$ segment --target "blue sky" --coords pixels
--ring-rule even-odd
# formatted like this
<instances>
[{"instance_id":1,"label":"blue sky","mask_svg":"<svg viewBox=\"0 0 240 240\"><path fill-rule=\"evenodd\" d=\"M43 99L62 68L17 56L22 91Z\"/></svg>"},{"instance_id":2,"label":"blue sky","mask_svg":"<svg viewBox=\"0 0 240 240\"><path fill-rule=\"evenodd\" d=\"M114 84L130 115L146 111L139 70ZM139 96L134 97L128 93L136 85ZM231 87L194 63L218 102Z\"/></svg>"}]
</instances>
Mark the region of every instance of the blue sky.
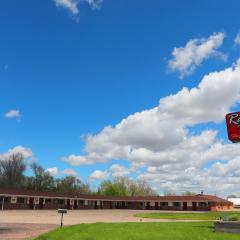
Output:
<instances>
[{"instance_id":1,"label":"blue sky","mask_svg":"<svg viewBox=\"0 0 240 240\"><path fill-rule=\"evenodd\" d=\"M146 122L143 110L150 110L159 106L159 100L179 92L184 87L192 89L202 82L204 76L213 72L220 73L228 69L238 60L240 51L240 41L236 41L240 30L239 10L240 4L238 0L224 1L205 1L190 3L190 1L109 0L97 1L95 6L92 1L58 0L30 1L8 0L0 2L0 27L1 31L0 46L0 82L1 86L0 103L0 151L2 156L17 147L22 146L21 151L32 151L26 157L35 158L46 168L57 168L58 176L63 175L62 171L71 169L75 171L82 180L90 180L94 187L102 180L119 174L146 179L158 192L191 190L196 191L202 188L201 178L209 177L208 183L222 181L227 177L230 185L222 190L216 186L214 190L209 189L205 191L223 194L239 192L236 183L238 176L237 146L228 143L224 120L224 111L237 110L240 78L236 78L228 86L234 82L236 91L224 93L216 89L223 108L210 117L199 116L190 121L177 115L170 119L174 133L169 142L159 139L160 135L169 136L156 126L156 132L149 133L148 129L144 129ZM191 174L187 180L176 179L177 169L182 172L186 168L181 159L174 157L174 164L169 166L165 163L171 161L166 152L185 149L181 144L187 139L198 136L206 130L210 131L203 137L213 139L200 153L204 154L212 147L220 146L222 152L211 158L206 159L198 166L188 164L190 170L198 179L193 178ZM120 131L115 125L126 119L126 125L132 129L138 125L134 122L128 125L129 117L138 112L143 122L141 126L133 131L134 138L124 126L120 126ZM206 102L202 111L206 115L221 106L214 102L208 107ZM214 44L205 51L198 53L199 47L210 43ZM222 85L219 75L216 79L216 87ZM183 107L194 110L199 105L189 105ZM103 129L107 126L113 126L106 134ZM218 176L212 176L210 171L219 171ZM229 151L235 154L224 158ZM181 70L179 59L185 64ZM166 154L164 162L159 154ZM130 154L138 150L137 157ZM173 53L174 49L178 49L175 58ZM168 114L172 115L167 102ZM186 65L185 61L190 61L190 66ZM225 101L232 93L234 96ZM152 179L161 179L160 183ZM174 111L181 108L181 103ZM182 110L188 115L189 110ZM187 50L192 54L190 59ZM151 138L151 134L159 136ZM71 158L74 154L75 163ZM228 168L228 172L221 171Z\"/></svg>"}]
</instances>

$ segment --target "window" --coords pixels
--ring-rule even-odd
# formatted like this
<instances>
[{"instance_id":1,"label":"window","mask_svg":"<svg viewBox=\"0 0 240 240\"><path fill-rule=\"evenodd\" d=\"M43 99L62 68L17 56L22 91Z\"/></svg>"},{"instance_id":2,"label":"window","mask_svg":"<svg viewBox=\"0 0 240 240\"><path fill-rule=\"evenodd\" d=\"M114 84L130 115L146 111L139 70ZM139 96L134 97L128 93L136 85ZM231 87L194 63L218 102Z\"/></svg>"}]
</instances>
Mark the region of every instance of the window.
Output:
<instances>
[{"instance_id":1,"label":"window","mask_svg":"<svg viewBox=\"0 0 240 240\"><path fill-rule=\"evenodd\" d=\"M45 204L51 204L52 200L50 199L45 199Z\"/></svg>"},{"instance_id":2,"label":"window","mask_svg":"<svg viewBox=\"0 0 240 240\"><path fill-rule=\"evenodd\" d=\"M207 207L207 203L205 202L199 202L199 207Z\"/></svg>"},{"instance_id":3,"label":"window","mask_svg":"<svg viewBox=\"0 0 240 240\"><path fill-rule=\"evenodd\" d=\"M17 199L17 203L24 204L25 202L25 198L21 197L18 197Z\"/></svg>"},{"instance_id":4,"label":"window","mask_svg":"<svg viewBox=\"0 0 240 240\"><path fill-rule=\"evenodd\" d=\"M176 207L181 207L181 203L179 202L173 202L173 206Z\"/></svg>"},{"instance_id":5,"label":"window","mask_svg":"<svg viewBox=\"0 0 240 240\"><path fill-rule=\"evenodd\" d=\"M168 206L168 202L160 202L160 206L163 207L167 207Z\"/></svg>"}]
</instances>

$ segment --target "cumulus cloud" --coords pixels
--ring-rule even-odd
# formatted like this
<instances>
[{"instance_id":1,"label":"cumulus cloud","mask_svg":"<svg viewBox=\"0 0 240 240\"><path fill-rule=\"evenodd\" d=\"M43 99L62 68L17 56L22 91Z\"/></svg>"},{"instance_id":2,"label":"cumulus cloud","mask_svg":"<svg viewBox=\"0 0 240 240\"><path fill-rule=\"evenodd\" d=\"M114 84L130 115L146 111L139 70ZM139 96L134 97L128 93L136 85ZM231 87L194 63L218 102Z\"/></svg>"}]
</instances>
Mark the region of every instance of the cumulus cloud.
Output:
<instances>
[{"instance_id":1,"label":"cumulus cloud","mask_svg":"<svg viewBox=\"0 0 240 240\"><path fill-rule=\"evenodd\" d=\"M20 119L21 117L21 115L20 110L12 109L14 110L9 110L9 111L5 113L5 118L12 119L16 118L14 119Z\"/></svg>"},{"instance_id":2,"label":"cumulus cloud","mask_svg":"<svg viewBox=\"0 0 240 240\"><path fill-rule=\"evenodd\" d=\"M80 4L86 3L93 9L98 9L100 8L103 1L104 0L54 0L56 6L58 7L62 7L69 11L76 19L77 21L79 20L79 16L80 12L79 7Z\"/></svg>"},{"instance_id":3,"label":"cumulus cloud","mask_svg":"<svg viewBox=\"0 0 240 240\"><path fill-rule=\"evenodd\" d=\"M217 124L223 122L226 113L230 111L232 107L239 103L240 99L240 59L231 66L221 71L213 72L204 76L197 87L190 89L184 88L175 94L160 99L159 105L151 109L135 113L129 116L114 126L107 126L96 135L88 135L86 139L85 151L85 155L64 157L65 162L75 165L83 165L97 163L104 163L114 160L128 160L131 166L128 168L115 164L106 171L96 171L91 174L90 179L102 179L118 175L128 175L134 169L145 169L138 177L149 181L155 189L157 188L161 191L182 191L187 190L198 191L205 190L212 193L211 188L211 184L216 185L215 179L224 184L222 173L226 176L224 188L227 192L227 185L231 186L228 191L236 189L236 184L232 182L238 180L238 172L233 170L233 166L237 166L235 158L240 155L240 149L238 144L229 144L218 138L218 133L216 130L206 129L195 134L191 129L197 124L206 124L210 122ZM220 194L220 186L215 188ZM217 176L213 176L212 172L216 172Z\"/></svg>"},{"instance_id":4,"label":"cumulus cloud","mask_svg":"<svg viewBox=\"0 0 240 240\"><path fill-rule=\"evenodd\" d=\"M239 45L240 45L240 34L239 32L235 38L234 43L236 46Z\"/></svg>"},{"instance_id":5,"label":"cumulus cloud","mask_svg":"<svg viewBox=\"0 0 240 240\"><path fill-rule=\"evenodd\" d=\"M169 59L168 66L171 71L176 71L180 73L180 78L184 78L185 76L189 75L205 60L213 56L221 58L226 61L227 56L217 50L222 44L225 37L225 34L221 32L215 33L208 38L192 39L183 47L175 47L172 53L172 59Z\"/></svg>"},{"instance_id":6,"label":"cumulus cloud","mask_svg":"<svg viewBox=\"0 0 240 240\"><path fill-rule=\"evenodd\" d=\"M73 176L77 176L79 174L73 169L65 169L61 171L56 167L51 167L53 168L47 168L46 171L48 172L53 176L59 175L60 174Z\"/></svg>"},{"instance_id":7,"label":"cumulus cloud","mask_svg":"<svg viewBox=\"0 0 240 240\"><path fill-rule=\"evenodd\" d=\"M2 153L0 153L0 159L5 159L14 154L18 154L19 153L23 155L24 159L27 159L33 156L33 153L31 149L29 148L24 147L19 145L20 146L13 147L15 148L10 149L6 152Z\"/></svg>"},{"instance_id":8,"label":"cumulus cloud","mask_svg":"<svg viewBox=\"0 0 240 240\"><path fill-rule=\"evenodd\" d=\"M103 0L85 0L89 5L92 9L99 9L101 7Z\"/></svg>"},{"instance_id":9,"label":"cumulus cloud","mask_svg":"<svg viewBox=\"0 0 240 240\"><path fill-rule=\"evenodd\" d=\"M63 157L60 159L64 162L68 163L73 166L85 165L89 165L89 164L93 163L91 160L83 156L80 156L72 154L72 155L67 156L69 157Z\"/></svg>"},{"instance_id":10,"label":"cumulus cloud","mask_svg":"<svg viewBox=\"0 0 240 240\"><path fill-rule=\"evenodd\" d=\"M89 180L104 180L108 178L116 177L120 177L125 176L132 172L133 170L133 168L128 168L123 166L119 164L113 164L108 170L104 171L99 170L95 170L94 172L90 174L89 178L91 179Z\"/></svg>"},{"instance_id":11,"label":"cumulus cloud","mask_svg":"<svg viewBox=\"0 0 240 240\"><path fill-rule=\"evenodd\" d=\"M49 172L52 176L56 176L59 172L58 168L56 167L51 167L53 168L48 168L47 167L46 172Z\"/></svg>"},{"instance_id":12,"label":"cumulus cloud","mask_svg":"<svg viewBox=\"0 0 240 240\"><path fill-rule=\"evenodd\" d=\"M79 174L73 169L64 169L64 170L60 172L63 174L72 176L76 176Z\"/></svg>"},{"instance_id":13,"label":"cumulus cloud","mask_svg":"<svg viewBox=\"0 0 240 240\"><path fill-rule=\"evenodd\" d=\"M92 174L91 172L90 178L89 176L90 180L105 180L107 177L108 179L109 173L106 171L95 170Z\"/></svg>"},{"instance_id":14,"label":"cumulus cloud","mask_svg":"<svg viewBox=\"0 0 240 240\"><path fill-rule=\"evenodd\" d=\"M142 164L145 158L154 160L165 159L168 161L172 147L184 147L182 144L188 145L190 140L192 145L194 141L202 141L200 145L204 145L206 139L210 140L215 139L215 131L206 131L198 136L192 137L188 130L188 126L193 126L196 124L212 122L218 123L224 120L225 115L240 99L240 60L237 63L226 69L218 72L214 72L204 76L198 87L190 89L184 88L177 93L161 99L159 105L153 109L147 110L133 114L124 119L114 127L110 126L105 127L99 134L87 136L85 150L87 154L83 156L73 155L63 158L64 161L74 165L84 165L98 162L101 163L107 162L113 159L126 159L130 160L136 164Z\"/></svg>"}]
</instances>

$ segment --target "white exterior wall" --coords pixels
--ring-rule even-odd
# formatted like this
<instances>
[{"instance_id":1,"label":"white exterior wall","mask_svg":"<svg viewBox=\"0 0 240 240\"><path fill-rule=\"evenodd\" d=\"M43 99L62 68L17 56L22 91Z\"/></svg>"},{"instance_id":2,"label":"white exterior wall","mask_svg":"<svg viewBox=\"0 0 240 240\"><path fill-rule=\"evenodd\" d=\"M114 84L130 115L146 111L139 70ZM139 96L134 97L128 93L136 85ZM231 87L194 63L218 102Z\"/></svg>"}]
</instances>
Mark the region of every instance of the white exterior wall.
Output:
<instances>
[{"instance_id":1,"label":"white exterior wall","mask_svg":"<svg viewBox=\"0 0 240 240\"><path fill-rule=\"evenodd\" d=\"M240 198L228 198L227 200L233 203L235 207L236 206L240 206Z\"/></svg>"}]
</instances>

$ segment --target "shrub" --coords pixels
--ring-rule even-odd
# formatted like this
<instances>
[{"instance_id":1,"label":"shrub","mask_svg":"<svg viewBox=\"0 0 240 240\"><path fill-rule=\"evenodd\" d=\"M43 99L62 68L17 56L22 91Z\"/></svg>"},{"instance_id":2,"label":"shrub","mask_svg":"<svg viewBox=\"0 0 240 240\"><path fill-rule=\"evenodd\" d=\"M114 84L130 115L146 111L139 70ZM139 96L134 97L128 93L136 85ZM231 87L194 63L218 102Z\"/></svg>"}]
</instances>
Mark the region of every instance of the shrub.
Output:
<instances>
[{"instance_id":1,"label":"shrub","mask_svg":"<svg viewBox=\"0 0 240 240\"><path fill-rule=\"evenodd\" d=\"M238 221L239 219L238 215L237 214L233 214L227 217L228 221Z\"/></svg>"}]
</instances>

